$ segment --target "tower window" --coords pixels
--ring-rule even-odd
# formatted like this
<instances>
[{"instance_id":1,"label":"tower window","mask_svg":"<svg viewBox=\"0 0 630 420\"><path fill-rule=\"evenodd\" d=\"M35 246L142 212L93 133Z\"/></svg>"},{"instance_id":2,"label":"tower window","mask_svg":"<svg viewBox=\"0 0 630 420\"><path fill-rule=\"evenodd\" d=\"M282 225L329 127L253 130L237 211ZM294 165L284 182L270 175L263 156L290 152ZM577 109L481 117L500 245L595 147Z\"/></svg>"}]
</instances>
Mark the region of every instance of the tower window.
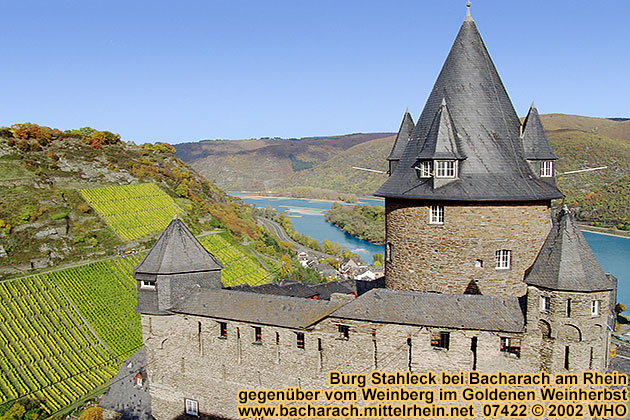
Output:
<instances>
[{"instance_id":1,"label":"tower window","mask_svg":"<svg viewBox=\"0 0 630 420\"><path fill-rule=\"evenodd\" d=\"M227 323L225 322L219 322L219 331L220 333L218 338L225 339L227 338Z\"/></svg>"},{"instance_id":2,"label":"tower window","mask_svg":"<svg viewBox=\"0 0 630 420\"><path fill-rule=\"evenodd\" d=\"M591 316L595 317L598 316L599 316L600 305L600 301L596 300L595 300L591 302Z\"/></svg>"},{"instance_id":3,"label":"tower window","mask_svg":"<svg viewBox=\"0 0 630 420\"><path fill-rule=\"evenodd\" d=\"M552 177L553 175L553 161L542 161L541 164L541 177Z\"/></svg>"},{"instance_id":4,"label":"tower window","mask_svg":"<svg viewBox=\"0 0 630 420\"><path fill-rule=\"evenodd\" d=\"M298 349L304 349L305 347L305 342L304 333L302 332L296 332L296 345Z\"/></svg>"},{"instance_id":5,"label":"tower window","mask_svg":"<svg viewBox=\"0 0 630 420\"><path fill-rule=\"evenodd\" d=\"M253 327L254 329L254 337L255 339L254 344L262 344L262 328L260 327Z\"/></svg>"},{"instance_id":6,"label":"tower window","mask_svg":"<svg viewBox=\"0 0 630 420\"><path fill-rule=\"evenodd\" d=\"M457 161L436 161L436 170L435 174L436 178L456 178L456 173Z\"/></svg>"},{"instance_id":7,"label":"tower window","mask_svg":"<svg viewBox=\"0 0 630 420\"><path fill-rule=\"evenodd\" d=\"M387 243L386 252L386 259L388 262L392 262L393 258L394 249L394 245L390 242Z\"/></svg>"},{"instance_id":8,"label":"tower window","mask_svg":"<svg viewBox=\"0 0 630 420\"><path fill-rule=\"evenodd\" d=\"M348 340L349 338L349 326L345 325L338 325L338 329L339 335L338 339L343 340Z\"/></svg>"},{"instance_id":9,"label":"tower window","mask_svg":"<svg viewBox=\"0 0 630 420\"><path fill-rule=\"evenodd\" d=\"M500 347L500 351L503 352L514 354L518 357L520 357L521 344L520 339L514 338L505 337L501 337L500 340L501 340Z\"/></svg>"},{"instance_id":10,"label":"tower window","mask_svg":"<svg viewBox=\"0 0 630 420\"><path fill-rule=\"evenodd\" d=\"M545 296L541 296L540 301L540 311L545 313L549 313L550 309L550 297Z\"/></svg>"},{"instance_id":11,"label":"tower window","mask_svg":"<svg viewBox=\"0 0 630 420\"><path fill-rule=\"evenodd\" d=\"M569 297L566 302L566 317L570 317L571 315L571 300Z\"/></svg>"},{"instance_id":12,"label":"tower window","mask_svg":"<svg viewBox=\"0 0 630 420\"><path fill-rule=\"evenodd\" d=\"M189 399L185 399L185 413L188 415L199 417L198 406L198 402L195 400Z\"/></svg>"},{"instance_id":13,"label":"tower window","mask_svg":"<svg viewBox=\"0 0 630 420\"><path fill-rule=\"evenodd\" d=\"M150 289L152 290L156 288L156 280L141 280L140 283L140 288L143 289Z\"/></svg>"},{"instance_id":14,"label":"tower window","mask_svg":"<svg viewBox=\"0 0 630 420\"><path fill-rule=\"evenodd\" d=\"M430 161L422 161L417 168L419 172L419 176L422 178L430 178L432 175L432 162Z\"/></svg>"},{"instance_id":15,"label":"tower window","mask_svg":"<svg viewBox=\"0 0 630 420\"><path fill-rule=\"evenodd\" d=\"M509 269L511 265L511 251L509 250L498 250L495 255L496 257L496 269Z\"/></svg>"},{"instance_id":16,"label":"tower window","mask_svg":"<svg viewBox=\"0 0 630 420\"><path fill-rule=\"evenodd\" d=\"M440 205L431 205L430 208L430 223L433 224L443 224L444 222L444 206Z\"/></svg>"},{"instance_id":17,"label":"tower window","mask_svg":"<svg viewBox=\"0 0 630 420\"><path fill-rule=\"evenodd\" d=\"M435 348L448 349L450 341L450 332L432 332L431 337L431 346Z\"/></svg>"}]
</instances>

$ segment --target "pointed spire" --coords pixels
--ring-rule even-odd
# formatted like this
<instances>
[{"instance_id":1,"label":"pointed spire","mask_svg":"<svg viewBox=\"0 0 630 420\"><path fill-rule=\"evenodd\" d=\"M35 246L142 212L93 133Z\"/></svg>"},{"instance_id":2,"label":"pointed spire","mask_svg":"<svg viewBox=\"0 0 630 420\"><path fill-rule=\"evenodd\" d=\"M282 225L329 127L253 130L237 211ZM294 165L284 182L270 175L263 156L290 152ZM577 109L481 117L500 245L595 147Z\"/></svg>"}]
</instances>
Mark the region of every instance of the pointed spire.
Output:
<instances>
[{"instance_id":1,"label":"pointed spire","mask_svg":"<svg viewBox=\"0 0 630 420\"><path fill-rule=\"evenodd\" d=\"M429 132L420 152L416 158L420 160L445 159L462 159L465 157L460 153L457 141L456 136L448 107L447 107L445 98L442 98L441 104L436 114Z\"/></svg>"},{"instance_id":2,"label":"pointed spire","mask_svg":"<svg viewBox=\"0 0 630 420\"><path fill-rule=\"evenodd\" d=\"M544 128L541 121L536 107L534 102L533 102L523 123L523 128L522 141L525 158L531 160L553 160L558 159L558 156L554 154Z\"/></svg>"},{"instance_id":3,"label":"pointed spire","mask_svg":"<svg viewBox=\"0 0 630 420\"><path fill-rule=\"evenodd\" d=\"M414 124L413 119L407 107L396 138L390 154L387 158L388 161L396 161L400 160L404 150L407 145L412 133L414 129Z\"/></svg>"},{"instance_id":4,"label":"pointed spire","mask_svg":"<svg viewBox=\"0 0 630 420\"><path fill-rule=\"evenodd\" d=\"M466 18L465 16L465 21L473 21L471 14L471 13L470 9L472 4L469 0L466 4L467 9Z\"/></svg>"},{"instance_id":5,"label":"pointed spire","mask_svg":"<svg viewBox=\"0 0 630 420\"><path fill-rule=\"evenodd\" d=\"M175 216L142 261L134 269L134 273L151 274L155 275L188 273L221 270L222 266L215 257L204 248L181 220Z\"/></svg>"},{"instance_id":6,"label":"pointed spire","mask_svg":"<svg viewBox=\"0 0 630 420\"><path fill-rule=\"evenodd\" d=\"M555 218L553 226L542 248L532 266L526 271L524 280L527 284L553 290L589 292L615 289L614 280L603 272L592 251L579 229L575 220L568 207L564 206Z\"/></svg>"}]
</instances>

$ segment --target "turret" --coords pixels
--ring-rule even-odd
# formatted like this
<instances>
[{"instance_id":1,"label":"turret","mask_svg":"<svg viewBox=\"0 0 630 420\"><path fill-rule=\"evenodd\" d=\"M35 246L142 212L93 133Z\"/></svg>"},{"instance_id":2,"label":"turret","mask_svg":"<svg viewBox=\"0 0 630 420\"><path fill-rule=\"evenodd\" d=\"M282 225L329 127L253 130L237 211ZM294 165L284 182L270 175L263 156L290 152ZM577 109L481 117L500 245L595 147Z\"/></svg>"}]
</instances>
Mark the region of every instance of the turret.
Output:
<instances>
[{"instance_id":1,"label":"turret","mask_svg":"<svg viewBox=\"0 0 630 420\"><path fill-rule=\"evenodd\" d=\"M194 290L212 288L222 288L221 277L221 265L212 254L203 247L181 220L175 216L173 220L160 236L146 256L134 269L134 277L137 281L138 301L136 311L145 314L168 314L170 308L179 303Z\"/></svg>"},{"instance_id":2,"label":"turret","mask_svg":"<svg viewBox=\"0 0 630 420\"><path fill-rule=\"evenodd\" d=\"M388 174L391 176L396 169L405 148L410 138L414 128L414 124L413 119L408 109L407 109L403 117L400 127L390 154L387 158L389 165Z\"/></svg>"},{"instance_id":3,"label":"turret","mask_svg":"<svg viewBox=\"0 0 630 420\"><path fill-rule=\"evenodd\" d=\"M524 155L533 173L536 177L555 186L555 181L554 162L559 158L553 151L539 116L538 112L533 102L524 121L521 135L524 153Z\"/></svg>"}]
</instances>

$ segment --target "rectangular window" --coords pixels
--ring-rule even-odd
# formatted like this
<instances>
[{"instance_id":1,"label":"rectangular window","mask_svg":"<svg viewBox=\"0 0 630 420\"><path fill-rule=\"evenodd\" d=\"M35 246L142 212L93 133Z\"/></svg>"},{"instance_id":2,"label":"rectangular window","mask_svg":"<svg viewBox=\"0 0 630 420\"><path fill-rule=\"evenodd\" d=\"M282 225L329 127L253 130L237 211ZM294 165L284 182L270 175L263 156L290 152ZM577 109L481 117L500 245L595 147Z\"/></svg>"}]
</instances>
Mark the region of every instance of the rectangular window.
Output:
<instances>
[{"instance_id":1,"label":"rectangular window","mask_svg":"<svg viewBox=\"0 0 630 420\"><path fill-rule=\"evenodd\" d=\"M141 280L140 283L140 288L143 289L155 289L156 287L156 280Z\"/></svg>"},{"instance_id":2,"label":"rectangular window","mask_svg":"<svg viewBox=\"0 0 630 420\"><path fill-rule=\"evenodd\" d=\"M541 296L540 301L540 311L543 312L548 313L550 310L550 298L545 296Z\"/></svg>"},{"instance_id":3,"label":"rectangular window","mask_svg":"<svg viewBox=\"0 0 630 420\"><path fill-rule=\"evenodd\" d=\"M436 161L436 172L435 174L436 178L456 178L456 161Z\"/></svg>"},{"instance_id":4,"label":"rectangular window","mask_svg":"<svg viewBox=\"0 0 630 420\"><path fill-rule=\"evenodd\" d=\"M198 401L190 399L185 399L185 413L188 415L199 417L198 406Z\"/></svg>"},{"instance_id":5,"label":"rectangular window","mask_svg":"<svg viewBox=\"0 0 630 420\"><path fill-rule=\"evenodd\" d=\"M431 337L431 346L437 348L448 349L449 347L450 337L450 333L448 332L432 332Z\"/></svg>"},{"instance_id":6,"label":"rectangular window","mask_svg":"<svg viewBox=\"0 0 630 420\"><path fill-rule=\"evenodd\" d=\"M338 329L339 335L338 339L343 340L348 340L349 338L349 326L345 325L338 325Z\"/></svg>"},{"instance_id":7,"label":"rectangular window","mask_svg":"<svg viewBox=\"0 0 630 420\"><path fill-rule=\"evenodd\" d=\"M386 259L388 262L392 262L393 258L394 248L393 244L390 242L387 243L386 252Z\"/></svg>"},{"instance_id":8,"label":"rectangular window","mask_svg":"<svg viewBox=\"0 0 630 420\"><path fill-rule=\"evenodd\" d=\"M600 302L601 301L595 300L591 302L591 316L599 316Z\"/></svg>"},{"instance_id":9,"label":"rectangular window","mask_svg":"<svg viewBox=\"0 0 630 420\"><path fill-rule=\"evenodd\" d=\"M298 349L304 349L305 347L305 340L304 333L300 332L296 332L296 345Z\"/></svg>"},{"instance_id":10,"label":"rectangular window","mask_svg":"<svg viewBox=\"0 0 630 420\"><path fill-rule=\"evenodd\" d=\"M430 208L430 223L433 224L443 224L444 222L444 206L440 205L431 205Z\"/></svg>"},{"instance_id":11,"label":"rectangular window","mask_svg":"<svg viewBox=\"0 0 630 420\"><path fill-rule=\"evenodd\" d=\"M509 250L498 250L495 255L496 257L496 269L508 269L510 268L511 260L511 251Z\"/></svg>"},{"instance_id":12,"label":"rectangular window","mask_svg":"<svg viewBox=\"0 0 630 420\"><path fill-rule=\"evenodd\" d=\"M254 335L255 341L254 339L254 344L262 344L262 328L260 327L253 327L254 331Z\"/></svg>"},{"instance_id":13,"label":"rectangular window","mask_svg":"<svg viewBox=\"0 0 630 420\"><path fill-rule=\"evenodd\" d=\"M500 351L503 352L514 354L518 357L520 357L521 344L520 339L517 338L501 337Z\"/></svg>"},{"instance_id":14,"label":"rectangular window","mask_svg":"<svg viewBox=\"0 0 630 420\"><path fill-rule=\"evenodd\" d=\"M219 322L219 326L220 334L218 338L225 339L227 338L227 323L225 322Z\"/></svg>"},{"instance_id":15,"label":"rectangular window","mask_svg":"<svg viewBox=\"0 0 630 420\"><path fill-rule=\"evenodd\" d=\"M542 161L541 164L541 177L552 177L553 175L553 161Z\"/></svg>"},{"instance_id":16,"label":"rectangular window","mask_svg":"<svg viewBox=\"0 0 630 420\"><path fill-rule=\"evenodd\" d=\"M419 173L421 178L428 178L432 177L432 162L430 161L421 161L419 167L418 166Z\"/></svg>"}]
</instances>

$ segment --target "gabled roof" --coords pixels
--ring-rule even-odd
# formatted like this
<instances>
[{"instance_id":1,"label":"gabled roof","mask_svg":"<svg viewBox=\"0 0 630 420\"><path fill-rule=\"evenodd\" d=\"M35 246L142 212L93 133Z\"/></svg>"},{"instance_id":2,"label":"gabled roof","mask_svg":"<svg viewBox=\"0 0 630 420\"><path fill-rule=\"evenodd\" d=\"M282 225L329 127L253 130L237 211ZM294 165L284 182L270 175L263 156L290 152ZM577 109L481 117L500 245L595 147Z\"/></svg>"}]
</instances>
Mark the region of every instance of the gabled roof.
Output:
<instances>
[{"instance_id":1,"label":"gabled roof","mask_svg":"<svg viewBox=\"0 0 630 420\"><path fill-rule=\"evenodd\" d=\"M390 154L387 158L388 161L395 160L400 160L401 157L411 135L414 129L414 124L413 119L408 109L407 108L404 115L396 138Z\"/></svg>"},{"instance_id":2,"label":"gabled roof","mask_svg":"<svg viewBox=\"0 0 630 420\"><path fill-rule=\"evenodd\" d=\"M520 135L520 121L515 111L472 18L467 17L464 21L421 114L411 138L394 172L374 195L385 197L483 201L544 200L563 197L561 193L552 185L535 177L524 158ZM460 153L467 157L459 167L459 178L435 190L431 179L418 178L415 168L418 156L422 149L444 98L445 99L457 139Z\"/></svg>"},{"instance_id":3,"label":"gabled roof","mask_svg":"<svg viewBox=\"0 0 630 420\"><path fill-rule=\"evenodd\" d=\"M222 265L199 242L181 220L175 217L161 235L142 261L134 268L134 273L151 274L174 274L222 270Z\"/></svg>"},{"instance_id":4,"label":"gabled roof","mask_svg":"<svg viewBox=\"0 0 630 420\"><path fill-rule=\"evenodd\" d=\"M558 159L558 156L554 154L544 128L541 121L535 104L533 102L523 124L523 133L522 137L523 147L526 159L535 160L553 160Z\"/></svg>"},{"instance_id":5,"label":"gabled roof","mask_svg":"<svg viewBox=\"0 0 630 420\"><path fill-rule=\"evenodd\" d=\"M588 292L610 290L615 288L614 280L603 272L590 247L578 227L571 213L566 206L555 218L553 226L542 248L533 264L525 273L524 280L527 284L554 290Z\"/></svg>"},{"instance_id":6,"label":"gabled roof","mask_svg":"<svg viewBox=\"0 0 630 420\"><path fill-rule=\"evenodd\" d=\"M280 326L289 328L304 329L317 322L339 307L342 303L296 297L261 294L252 292L221 289L198 290L189 296L178 305L170 309L172 312L254 323L255 324Z\"/></svg>"},{"instance_id":7,"label":"gabled roof","mask_svg":"<svg viewBox=\"0 0 630 420\"><path fill-rule=\"evenodd\" d=\"M456 136L446 102L444 98L429 130L427 137L417 158L422 160L433 159L463 159L464 157L459 151Z\"/></svg>"},{"instance_id":8,"label":"gabled roof","mask_svg":"<svg viewBox=\"0 0 630 420\"><path fill-rule=\"evenodd\" d=\"M329 316L338 318L407 325L493 331L518 332L523 331L525 320L518 298L510 297L428 293L383 289L372 289L335 311Z\"/></svg>"}]
</instances>

